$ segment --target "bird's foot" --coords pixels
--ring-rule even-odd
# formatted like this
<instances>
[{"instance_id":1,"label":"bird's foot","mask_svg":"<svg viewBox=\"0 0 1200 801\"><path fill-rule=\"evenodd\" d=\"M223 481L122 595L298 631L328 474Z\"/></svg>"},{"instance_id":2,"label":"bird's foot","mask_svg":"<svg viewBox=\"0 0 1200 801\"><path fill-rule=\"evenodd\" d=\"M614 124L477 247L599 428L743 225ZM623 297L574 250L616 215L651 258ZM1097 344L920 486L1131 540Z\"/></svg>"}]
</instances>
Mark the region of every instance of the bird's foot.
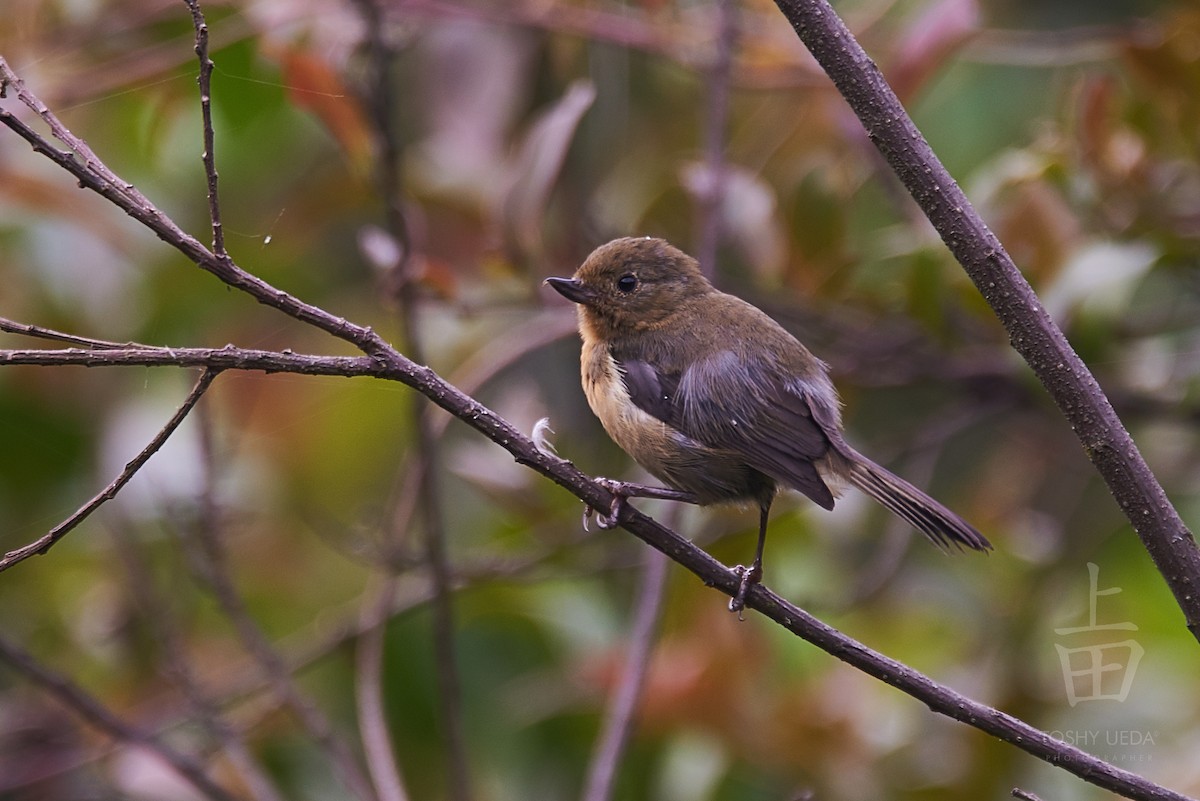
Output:
<instances>
[{"instance_id":1,"label":"bird's foot","mask_svg":"<svg viewBox=\"0 0 1200 801\"><path fill-rule=\"evenodd\" d=\"M582 524L585 531L589 531L589 523L594 515L598 527L603 530L609 530L617 527L621 509L628 497L630 497L629 486L624 482L597 476L595 481L603 486L613 494L614 499L606 514L602 513L590 506L586 507L583 514Z\"/></svg>"},{"instance_id":2,"label":"bird's foot","mask_svg":"<svg viewBox=\"0 0 1200 801\"><path fill-rule=\"evenodd\" d=\"M732 569L740 576L740 582L737 594L729 601L729 610L738 614L739 620L744 620L742 613L745 607L745 599L752 585L760 583L763 573L761 565L757 563L748 568L739 564Z\"/></svg>"},{"instance_id":3,"label":"bird's foot","mask_svg":"<svg viewBox=\"0 0 1200 801\"><path fill-rule=\"evenodd\" d=\"M690 503L698 503L696 496L688 491L615 480L601 477L592 479L606 488L613 495L614 499L607 514L601 515L598 510L590 508L585 509L583 521L584 530L587 530L589 521L594 515L601 529L610 529L618 526L618 518L627 499L632 498L645 498Z\"/></svg>"}]
</instances>

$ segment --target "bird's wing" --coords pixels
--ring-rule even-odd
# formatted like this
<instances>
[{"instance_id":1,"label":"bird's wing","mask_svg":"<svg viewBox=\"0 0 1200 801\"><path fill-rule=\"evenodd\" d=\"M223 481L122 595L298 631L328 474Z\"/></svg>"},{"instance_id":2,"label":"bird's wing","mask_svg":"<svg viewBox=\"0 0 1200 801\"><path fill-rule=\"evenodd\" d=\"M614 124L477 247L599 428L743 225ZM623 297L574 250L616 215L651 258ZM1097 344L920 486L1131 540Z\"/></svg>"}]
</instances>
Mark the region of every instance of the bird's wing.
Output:
<instances>
[{"instance_id":1,"label":"bird's wing","mask_svg":"<svg viewBox=\"0 0 1200 801\"><path fill-rule=\"evenodd\" d=\"M645 360L614 355L633 404L687 436L710 447L736 452L750 467L802 492L825 509L833 509L834 497L813 464L831 449L830 436L836 437L836 415L823 408L803 380L786 376L778 369L730 351L722 351L693 362L681 370L672 370Z\"/></svg>"}]
</instances>

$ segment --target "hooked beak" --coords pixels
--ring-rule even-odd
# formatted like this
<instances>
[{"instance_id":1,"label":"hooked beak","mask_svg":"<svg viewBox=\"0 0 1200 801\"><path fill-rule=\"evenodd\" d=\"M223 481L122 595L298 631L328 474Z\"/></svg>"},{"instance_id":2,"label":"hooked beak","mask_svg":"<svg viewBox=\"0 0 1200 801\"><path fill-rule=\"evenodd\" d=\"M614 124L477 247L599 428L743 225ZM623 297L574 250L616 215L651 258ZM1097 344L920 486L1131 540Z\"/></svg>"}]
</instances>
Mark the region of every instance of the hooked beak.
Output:
<instances>
[{"instance_id":1,"label":"hooked beak","mask_svg":"<svg viewBox=\"0 0 1200 801\"><path fill-rule=\"evenodd\" d=\"M581 304L588 304L594 300L594 293L578 279L572 278L550 277L543 281L569 300Z\"/></svg>"}]
</instances>

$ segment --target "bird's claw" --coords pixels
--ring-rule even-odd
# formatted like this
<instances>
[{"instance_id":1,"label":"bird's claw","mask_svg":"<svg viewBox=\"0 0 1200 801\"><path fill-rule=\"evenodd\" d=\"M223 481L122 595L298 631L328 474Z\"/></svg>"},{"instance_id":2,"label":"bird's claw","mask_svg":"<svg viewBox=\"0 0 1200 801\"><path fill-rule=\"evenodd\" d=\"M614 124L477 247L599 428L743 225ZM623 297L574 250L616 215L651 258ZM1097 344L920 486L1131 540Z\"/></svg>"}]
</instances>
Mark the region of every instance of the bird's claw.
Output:
<instances>
[{"instance_id":1,"label":"bird's claw","mask_svg":"<svg viewBox=\"0 0 1200 801\"><path fill-rule=\"evenodd\" d=\"M608 478L599 477L594 480L613 493L614 499L607 514L603 514L590 506L586 506L583 514L582 525L585 531L589 531L589 523L594 516L598 527L602 530L609 530L617 527L622 505L625 503L624 483Z\"/></svg>"},{"instance_id":2,"label":"bird's claw","mask_svg":"<svg viewBox=\"0 0 1200 801\"><path fill-rule=\"evenodd\" d=\"M737 612L739 620L744 620L742 613L745 607L745 599L752 585L760 583L762 576L761 565L756 564L748 568L742 565L737 565L732 569L740 578L739 588L736 594L729 602L729 612Z\"/></svg>"},{"instance_id":3,"label":"bird's claw","mask_svg":"<svg viewBox=\"0 0 1200 801\"><path fill-rule=\"evenodd\" d=\"M618 526L619 502L614 504L613 509L607 514L602 514L596 511L593 507L589 506L585 507L582 518L582 526L585 531L590 531L589 523L594 516L598 527L602 530L609 530Z\"/></svg>"}]
</instances>

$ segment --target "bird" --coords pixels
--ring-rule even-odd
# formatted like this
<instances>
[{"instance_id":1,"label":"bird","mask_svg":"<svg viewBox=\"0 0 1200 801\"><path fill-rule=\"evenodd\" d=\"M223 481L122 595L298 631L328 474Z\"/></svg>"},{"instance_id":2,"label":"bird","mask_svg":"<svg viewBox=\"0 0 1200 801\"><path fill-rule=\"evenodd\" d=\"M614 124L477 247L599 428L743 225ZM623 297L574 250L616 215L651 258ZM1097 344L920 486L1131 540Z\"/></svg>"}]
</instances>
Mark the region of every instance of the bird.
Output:
<instances>
[{"instance_id":1,"label":"bird","mask_svg":"<svg viewBox=\"0 0 1200 801\"><path fill-rule=\"evenodd\" d=\"M666 487L608 481L616 500L601 524L615 525L622 504L631 497L657 497L699 504L756 503L759 511L758 539L751 567L738 566L739 586L728 606L740 614L751 587L761 581L770 508L780 489L795 489L824 509L831 511L845 484L857 488L915 528L941 549L991 550L991 544L974 526L920 489L854 449L844 438L839 396L828 374L828 366L766 313L746 301L717 289L703 274L696 260L661 238L626 236L597 247L571 277L550 277L544 282L576 305L581 349L581 382L590 407L614 442Z\"/></svg>"}]
</instances>

